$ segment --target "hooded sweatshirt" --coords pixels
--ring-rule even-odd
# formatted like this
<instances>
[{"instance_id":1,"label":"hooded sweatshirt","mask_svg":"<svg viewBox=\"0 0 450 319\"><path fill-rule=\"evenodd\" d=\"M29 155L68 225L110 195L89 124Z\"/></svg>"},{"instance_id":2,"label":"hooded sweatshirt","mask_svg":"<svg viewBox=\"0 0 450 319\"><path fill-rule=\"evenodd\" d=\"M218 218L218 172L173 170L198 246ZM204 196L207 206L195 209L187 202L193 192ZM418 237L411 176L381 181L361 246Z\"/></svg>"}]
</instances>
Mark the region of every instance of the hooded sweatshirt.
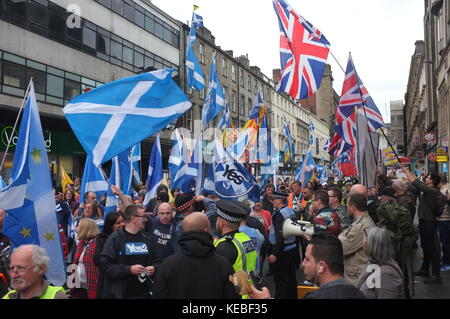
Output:
<instances>
[{"instance_id":1,"label":"hooded sweatshirt","mask_svg":"<svg viewBox=\"0 0 450 319\"><path fill-rule=\"evenodd\" d=\"M183 233L178 242L181 248L180 252L166 258L159 268L154 287L153 294L153 299L200 299L214 299L239 298L233 285L229 280L229 275L234 273L232 266L226 258L217 254L213 242L212 236L207 232L191 232Z\"/></svg>"}]
</instances>

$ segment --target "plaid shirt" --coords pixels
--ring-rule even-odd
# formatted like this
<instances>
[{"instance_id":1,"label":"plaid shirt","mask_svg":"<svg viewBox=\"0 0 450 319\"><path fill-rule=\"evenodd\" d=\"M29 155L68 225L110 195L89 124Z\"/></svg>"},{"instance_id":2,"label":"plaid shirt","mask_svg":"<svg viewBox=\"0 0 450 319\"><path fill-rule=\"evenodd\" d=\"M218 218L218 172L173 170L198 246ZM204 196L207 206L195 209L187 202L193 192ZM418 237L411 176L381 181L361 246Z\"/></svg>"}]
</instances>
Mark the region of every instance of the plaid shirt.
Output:
<instances>
[{"instance_id":1,"label":"plaid shirt","mask_svg":"<svg viewBox=\"0 0 450 319\"><path fill-rule=\"evenodd\" d=\"M99 270L94 262L94 256L96 249L96 242L95 238L87 242L85 240L81 240L78 245L74 257L73 264L79 264L79 259L84 248L86 247L86 249L83 260L83 263L85 267L86 275L86 281L87 279L86 287L89 299L96 299L96 296L99 278Z\"/></svg>"}]
</instances>

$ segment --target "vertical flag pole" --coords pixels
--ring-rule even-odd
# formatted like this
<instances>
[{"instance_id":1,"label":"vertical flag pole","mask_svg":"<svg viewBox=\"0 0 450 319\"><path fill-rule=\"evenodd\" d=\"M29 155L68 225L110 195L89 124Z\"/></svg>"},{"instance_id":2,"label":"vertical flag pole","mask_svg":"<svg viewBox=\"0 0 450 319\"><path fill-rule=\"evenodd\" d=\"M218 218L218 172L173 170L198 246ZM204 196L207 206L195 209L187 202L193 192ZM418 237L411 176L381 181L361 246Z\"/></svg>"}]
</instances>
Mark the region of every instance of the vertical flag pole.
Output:
<instances>
[{"instance_id":1,"label":"vertical flag pole","mask_svg":"<svg viewBox=\"0 0 450 319\"><path fill-rule=\"evenodd\" d=\"M21 112L27 99L31 85L33 78L31 77L23 99L17 115L16 119L11 135L8 140L8 142L2 161L0 165L0 172L1 172L9 149L14 135L14 133L16 130L17 125L21 114Z\"/></svg>"}]
</instances>

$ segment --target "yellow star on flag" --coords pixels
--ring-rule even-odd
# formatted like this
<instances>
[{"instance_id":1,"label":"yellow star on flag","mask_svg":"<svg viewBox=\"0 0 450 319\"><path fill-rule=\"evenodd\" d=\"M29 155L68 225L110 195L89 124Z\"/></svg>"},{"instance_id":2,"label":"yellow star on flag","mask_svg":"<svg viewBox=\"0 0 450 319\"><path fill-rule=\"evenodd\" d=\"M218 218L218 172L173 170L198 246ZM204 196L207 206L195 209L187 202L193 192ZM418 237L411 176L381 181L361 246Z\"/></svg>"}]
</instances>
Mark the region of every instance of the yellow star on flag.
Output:
<instances>
[{"instance_id":1,"label":"yellow star on flag","mask_svg":"<svg viewBox=\"0 0 450 319\"><path fill-rule=\"evenodd\" d=\"M40 163L42 158L41 152L42 151L34 147L33 150L34 151L30 153L33 154L32 157L35 163L39 164Z\"/></svg>"},{"instance_id":2,"label":"yellow star on flag","mask_svg":"<svg viewBox=\"0 0 450 319\"><path fill-rule=\"evenodd\" d=\"M54 235L53 233L49 233L47 231L44 237L47 241L48 242L54 240L56 239L54 239Z\"/></svg>"},{"instance_id":3,"label":"yellow star on flag","mask_svg":"<svg viewBox=\"0 0 450 319\"><path fill-rule=\"evenodd\" d=\"M23 235L23 238L30 237L31 237L31 229L28 229L24 227L23 226L22 231L18 232Z\"/></svg>"}]
</instances>

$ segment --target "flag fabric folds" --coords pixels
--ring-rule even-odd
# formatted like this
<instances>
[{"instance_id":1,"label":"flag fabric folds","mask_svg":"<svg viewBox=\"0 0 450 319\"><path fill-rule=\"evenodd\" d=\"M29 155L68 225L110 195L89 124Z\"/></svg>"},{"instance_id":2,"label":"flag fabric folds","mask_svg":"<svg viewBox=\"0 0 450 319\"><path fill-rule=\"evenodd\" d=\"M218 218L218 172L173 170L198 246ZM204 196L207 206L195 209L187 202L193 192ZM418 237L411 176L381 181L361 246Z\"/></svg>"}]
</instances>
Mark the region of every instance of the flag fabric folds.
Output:
<instances>
[{"instance_id":1,"label":"flag fabric folds","mask_svg":"<svg viewBox=\"0 0 450 319\"><path fill-rule=\"evenodd\" d=\"M141 148L140 143L137 143L136 145L132 147L131 154L132 165L133 171L133 177L136 184L139 184L141 181L140 163L141 159Z\"/></svg>"},{"instance_id":2,"label":"flag fabric folds","mask_svg":"<svg viewBox=\"0 0 450 319\"><path fill-rule=\"evenodd\" d=\"M197 58L195 54L193 45L196 40L196 32L195 30L203 25L203 21L202 17L194 13L193 15L188 41L186 52L186 59L187 75L186 73L187 87L190 88L195 89L200 91L205 88L205 81L203 73Z\"/></svg>"},{"instance_id":3,"label":"flag fabric folds","mask_svg":"<svg viewBox=\"0 0 450 319\"><path fill-rule=\"evenodd\" d=\"M184 114L187 110L191 108L191 104L183 92L171 78L173 69L166 69L137 75L108 83L72 99L63 110L66 117L75 134L86 152L92 155L94 164L98 166L131 147L146 138L161 130Z\"/></svg>"},{"instance_id":4,"label":"flag fabric folds","mask_svg":"<svg viewBox=\"0 0 450 319\"><path fill-rule=\"evenodd\" d=\"M163 173L162 156L160 138L159 132L158 134L152 148L149 164L147 180L146 179L147 192L143 204L147 205L150 200L156 195L157 189L162 182L163 178Z\"/></svg>"},{"instance_id":5,"label":"flag fabric folds","mask_svg":"<svg viewBox=\"0 0 450 319\"><path fill-rule=\"evenodd\" d=\"M6 187L7 187L6 183L0 175L0 189L2 189Z\"/></svg>"},{"instance_id":6,"label":"flag fabric folds","mask_svg":"<svg viewBox=\"0 0 450 319\"><path fill-rule=\"evenodd\" d=\"M255 179L245 168L245 167L232 158L230 154L228 154L221 143L216 138L215 143L215 148L214 163L209 169L207 178L205 182L206 190L214 190L216 196L221 199L232 200L238 200L249 199L254 202L260 201L260 188Z\"/></svg>"},{"instance_id":7,"label":"flag fabric folds","mask_svg":"<svg viewBox=\"0 0 450 319\"><path fill-rule=\"evenodd\" d=\"M64 169L62 165L61 166L61 181L63 192L64 193L66 189L66 185L69 184L74 184L74 183L70 177Z\"/></svg>"},{"instance_id":8,"label":"flag fabric folds","mask_svg":"<svg viewBox=\"0 0 450 319\"><path fill-rule=\"evenodd\" d=\"M314 175L314 170L316 166L313 157L311 150L312 149L309 149L297 174L296 175L296 181L299 181L302 185L302 187L306 187L308 182L311 181Z\"/></svg>"},{"instance_id":9,"label":"flag fabric folds","mask_svg":"<svg viewBox=\"0 0 450 319\"><path fill-rule=\"evenodd\" d=\"M304 99L312 95L319 89L324 71L329 52L329 48L330 44L324 36L310 23L297 13L294 10L285 0L273 0L273 5L279 22L280 32L280 45L281 77L277 87L277 92L286 92L293 98L297 100Z\"/></svg>"},{"instance_id":10,"label":"flag fabric folds","mask_svg":"<svg viewBox=\"0 0 450 319\"><path fill-rule=\"evenodd\" d=\"M56 286L62 286L66 280L65 268L62 248L55 211L56 207L54 196L54 191L48 165L47 151L45 145L33 84L31 81L29 94L27 98L20 127L13 164L13 168L11 184L0 191L1 208L6 211L3 229L4 234L11 240L13 248L26 244L33 244L38 245L45 249L50 259L49 267L46 274L47 279Z\"/></svg>"},{"instance_id":11,"label":"flag fabric folds","mask_svg":"<svg viewBox=\"0 0 450 319\"><path fill-rule=\"evenodd\" d=\"M225 101L223 92L218 75L216 71L216 57L214 57L211 65L210 74L210 81L207 94L204 105L202 111L202 123L203 127L206 127L208 123L214 119L223 109L225 106Z\"/></svg>"},{"instance_id":12,"label":"flag fabric folds","mask_svg":"<svg viewBox=\"0 0 450 319\"><path fill-rule=\"evenodd\" d=\"M184 145L183 139L178 129L177 129L172 133L174 134L172 147L171 152L168 163L169 175L171 180L171 184L172 188L176 188L178 171L183 167L186 161L186 151Z\"/></svg>"},{"instance_id":13,"label":"flag fabric folds","mask_svg":"<svg viewBox=\"0 0 450 319\"><path fill-rule=\"evenodd\" d=\"M97 199L101 198L103 194L108 192L108 184L103 173L101 169L93 164L92 157L88 155L85 164L84 169L81 186L80 203L83 203L84 199L84 194L87 192L93 192L97 194Z\"/></svg>"},{"instance_id":14,"label":"flag fabric folds","mask_svg":"<svg viewBox=\"0 0 450 319\"><path fill-rule=\"evenodd\" d=\"M288 162L293 160L292 156L293 157L295 153L294 149L293 140L287 122L285 118L283 118L283 132L287 139L287 143L284 150L285 153L284 158L285 163L289 163Z\"/></svg>"}]
</instances>

